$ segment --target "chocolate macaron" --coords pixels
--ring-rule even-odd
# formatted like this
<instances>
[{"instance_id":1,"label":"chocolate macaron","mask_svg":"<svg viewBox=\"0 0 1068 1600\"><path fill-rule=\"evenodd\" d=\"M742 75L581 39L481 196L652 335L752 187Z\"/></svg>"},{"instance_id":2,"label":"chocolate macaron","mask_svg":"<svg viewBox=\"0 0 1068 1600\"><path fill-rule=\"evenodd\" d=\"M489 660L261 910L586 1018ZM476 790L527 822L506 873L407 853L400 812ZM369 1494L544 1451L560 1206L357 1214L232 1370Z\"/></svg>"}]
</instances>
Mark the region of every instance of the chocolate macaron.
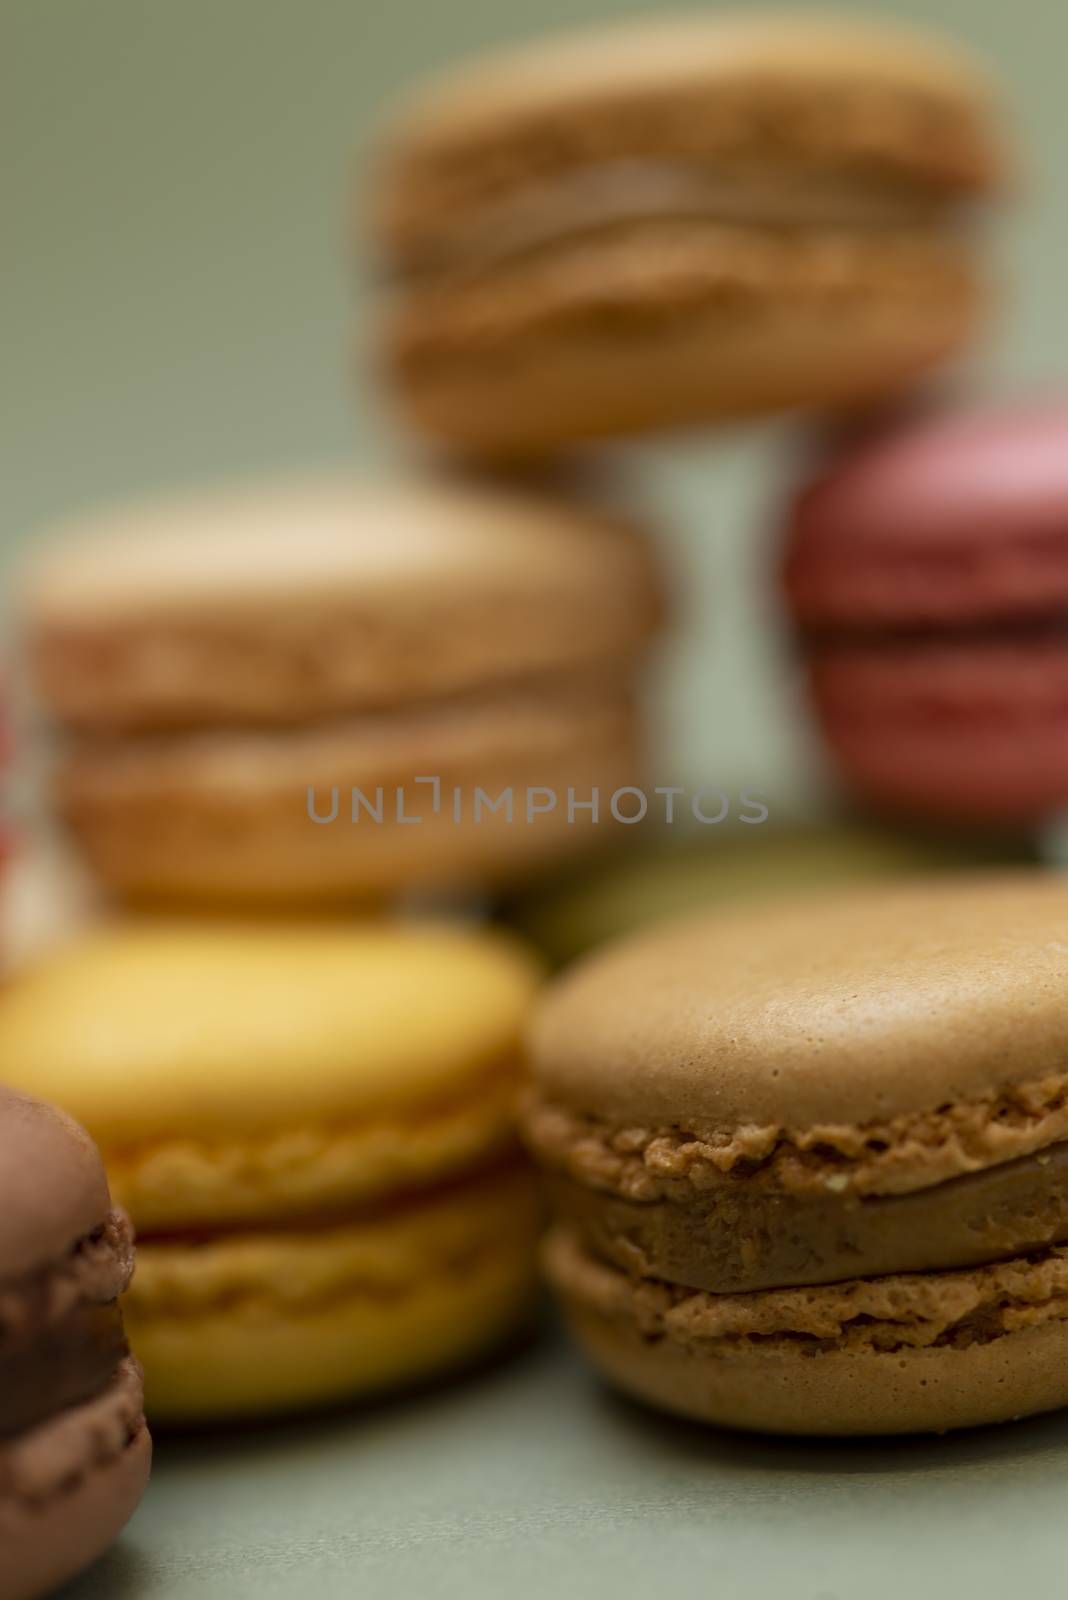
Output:
<instances>
[{"instance_id":1,"label":"chocolate macaron","mask_svg":"<svg viewBox=\"0 0 1068 1600\"><path fill-rule=\"evenodd\" d=\"M0 1588L5 1600L36 1600L90 1564L113 1543L141 1499L148 1477L152 1446L144 1424L141 1371L128 1352L118 1300L130 1281L133 1265L133 1239L126 1215L112 1208L101 1161L89 1137L65 1115L0 1087Z\"/></svg>"},{"instance_id":2,"label":"chocolate macaron","mask_svg":"<svg viewBox=\"0 0 1068 1600\"><path fill-rule=\"evenodd\" d=\"M799 630L813 701L830 753L846 784L883 809L944 820L1035 823L1068 804L1068 403L919 420L863 441L832 462L799 494L787 529L785 591Z\"/></svg>"},{"instance_id":3,"label":"chocolate macaron","mask_svg":"<svg viewBox=\"0 0 1068 1600\"><path fill-rule=\"evenodd\" d=\"M753 1430L821 1434L940 1431L1052 1409L1068 1402L1068 887L1054 876L990 876L885 888L683 920L642 934L580 963L549 992L531 1029L534 1083L525 1133L547 1173L558 1220L546 1248L547 1268L581 1340L611 1379L652 1403L695 1418Z\"/></svg>"},{"instance_id":4,"label":"chocolate macaron","mask_svg":"<svg viewBox=\"0 0 1068 1600\"><path fill-rule=\"evenodd\" d=\"M870 22L791 14L736 14L627 24L542 43L468 67L411 99L383 133L372 225L388 279L382 359L403 415L445 448L476 457L538 457L587 441L800 407L847 407L893 393L963 348L980 322L983 297L966 213L998 187L1004 162L987 83L968 56L926 35Z\"/></svg>"},{"instance_id":5,"label":"chocolate macaron","mask_svg":"<svg viewBox=\"0 0 1068 1600\"><path fill-rule=\"evenodd\" d=\"M26 634L40 701L69 736L56 773L59 805L86 858L107 887L128 898L293 903L385 897L410 889L465 888L519 879L610 830L610 796L642 776L638 674L662 610L656 563L638 530L580 503L445 482L371 487L341 481L250 489L118 513L59 535L28 583ZM588 802L595 789L601 796L596 823Z\"/></svg>"}]
</instances>

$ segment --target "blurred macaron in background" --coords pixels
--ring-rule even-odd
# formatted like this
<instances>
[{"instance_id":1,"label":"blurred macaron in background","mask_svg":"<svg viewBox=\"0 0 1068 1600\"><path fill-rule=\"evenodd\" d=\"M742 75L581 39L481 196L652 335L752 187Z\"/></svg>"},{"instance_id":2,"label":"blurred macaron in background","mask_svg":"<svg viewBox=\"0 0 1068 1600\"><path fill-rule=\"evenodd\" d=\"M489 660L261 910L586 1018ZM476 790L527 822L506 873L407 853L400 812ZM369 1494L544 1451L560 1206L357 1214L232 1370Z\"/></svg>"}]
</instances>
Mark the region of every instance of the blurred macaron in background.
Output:
<instances>
[{"instance_id":1,"label":"blurred macaron in background","mask_svg":"<svg viewBox=\"0 0 1068 1600\"><path fill-rule=\"evenodd\" d=\"M602 789L606 797L644 776L642 669L665 611L659 568L649 536L624 517L580 499L431 479L367 485L341 478L331 482L269 484L116 512L55 533L25 588L25 641L39 704L67 736L57 755L56 794L71 836L104 886L123 898L218 904L388 900L411 890L472 889L518 880L598 840L587 809L568 810L567 796Z\"/></svg>"},{"instance_id":2,"label":"blurred macaron in background","mask_svg":"<svg viewBox=\"0 0 1068 1600\"><path fill-rule=\"evenodd\" d=\"M502 917L530 938L553 964L564 965L600 945L663 919L704 908L710 911L752 901L766 904L823 889L1008 865L1022 866L1036 862L1036 846L1027 834L967 832L882 825L846 814L817 824L740 824L709 830L706 838L663 830L659 838L572 871L508 901L502 906Z\"/></svg>"},{"instance_id":3,"label":"blurred macaron in background","mask_svg":"<svg viewBox=\"0 0 1068 1600\"><path fill-rule=\"evenodd\" d=\"M1068 805L1068 758L1064 739L1068 642L1068 402L1048 401L907 420L846 450L800 492L787 523L784 588L798 631L816 714L845 785L880 810L947 823L1035 826Z\"/></svg>"},{"instance_id":4,"label":"blurred macaron in background","mask_svg":"<svg viewBox=\"0 0 1068 1600\"><path fill-rule=\"evenodd\" d=\"M538 457L595 439L795 410L859 406L905 389L964 349L984 325L986 293L975 232L960 219L1001 189L1008 160L986 72L961 48L923 32L872 20L740 11L594 28L474 64L415 95L385 130L370 215L387 279L383 365L404 415L445 448L476 457Z\"/></svg>"}]
</instances>

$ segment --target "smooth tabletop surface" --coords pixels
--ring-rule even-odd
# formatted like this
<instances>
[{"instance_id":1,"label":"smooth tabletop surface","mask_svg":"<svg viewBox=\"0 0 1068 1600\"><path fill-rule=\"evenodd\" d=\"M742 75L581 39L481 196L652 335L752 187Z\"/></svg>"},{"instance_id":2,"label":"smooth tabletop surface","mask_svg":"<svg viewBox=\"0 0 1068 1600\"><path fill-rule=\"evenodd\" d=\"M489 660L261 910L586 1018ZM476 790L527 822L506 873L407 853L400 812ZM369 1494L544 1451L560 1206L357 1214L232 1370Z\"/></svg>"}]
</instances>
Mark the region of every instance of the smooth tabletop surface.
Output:
<instances>
[{"instance_id":1,"label":"smooth tabletop surface","mask_svg":"<svg viewBox=\"0 0 1068 1600\"><path fill-rule=\"evenodd\" d=\"M971 1600L1062 1592L1068 1544L1068 1414L939 1439L817 1443L747 1438L660 1419L608 1394L558 1336L551 1334L519 1355L454 1385L344 1416L229 1434L158 1440L156 1469L147 1499L117 1550L64 1594L64 1600L242 1600L246 1597L418 1596L422 1600L524 1600L527 1596L648 1597L660 1588L733 1600L784 1594L791 1600L894 1600L952 1592Z\"/></svg>"}]
</instances>

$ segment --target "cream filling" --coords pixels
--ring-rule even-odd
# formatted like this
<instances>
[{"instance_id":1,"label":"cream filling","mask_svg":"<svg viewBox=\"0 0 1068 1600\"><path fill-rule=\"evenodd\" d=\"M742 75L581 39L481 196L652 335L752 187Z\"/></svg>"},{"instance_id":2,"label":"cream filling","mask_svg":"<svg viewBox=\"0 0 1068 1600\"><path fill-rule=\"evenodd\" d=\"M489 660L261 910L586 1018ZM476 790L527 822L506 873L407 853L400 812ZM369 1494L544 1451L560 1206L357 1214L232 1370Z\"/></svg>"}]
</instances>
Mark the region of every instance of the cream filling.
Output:
<instances>
[{"instance_id":1,"label":"cream filling","mask_svg":"<svg viewBox=\"0 0 1068 1600\"><path fill-rule=\"evenodd\" d=\"M531 1172L522 1165L463 1183L452 1191L433 1195L396 1213L322 1226L214 1234L202 1238L146 1239L139 1245L137 1273L123 1304L133 1327L150 1319L168 1320L239 1311L254 1318L263 1314L310 1314L354 1298L380 1300L404 1297L426 1284L459 1277L494 1259L532 1262L541 1209Z\"/></svg>"},{"instance_id":2,"label":"cream filling","mask_svg":"<svg viewBox=\"0 0 1068 1600\"><path fill-rule=\"evenodd\" d=\"M78 1305L90 1304L105 1305L118 1298L131 1280L134 1258L133 1231L125 1213L115 1209L96 1232L78 1241L64 1261L0 1284L0 1351L6 1342L24 1335L27 1329L39 1330L63 1321Z\"/></svg>"},{"instance_id":3,"label":"cream filling","mask_svg":"<svg viewBox=\"0 0 1068 1600\"><path fill-rule=\"evenodd\" d=\"M517 193L482 209L475 221L466 218L436 242L406 252L398 262L396 276L402 280L464 277L481 273L558 244L617 227L660 221L698 221L775 228L923 229L959 218L966 208L914 187L838 175L789 177L782 174L707 172L681 164L627 161L586 167Z\"/></svg>"},{"instance_id":4,"label":"cream filling","mask_svg":"<svg viewBox=\"0 0 1068 1600\"><path fill-rule=\"evenodd\" d=\"M524 1137L539 1159L584 1183L639 1201L681 1197L687 1187L707 1191L725 1180L760 1181L787 1191L882 1195L906 1193L1040 1151L1068 1137L1068 1072L1030 1082L1007 1085L978 1098L869 1124L818 1124L801 1130L781 1124L746 1125L733 1129L628 1126L531 1096L524 1110Z\"/></svg>"},{"instance_id":5,"label":"cream filling","mask_svg":"<svg viewBox=\"0 0 1068 1600\"><path fill-rule=\"evenodd\" d=\"M636 1280L588 1255L569 1229L557 1228L546 1243L546 1268L555 1285L579 1304L613 1320L631 1323L646 1340L665 1338L701 1353L716 1355L789 1349L811 1355L842 1351L890 1353L900 1349L961 1348L1068 1318L1068 1249L1054 1247L1038 1256L981 1268L933 1274L904 1274L809 1288L721 1296L677 1287L657 1280Z\"/></svg>"},{"instance_id":6,"label":"cream filling","mask_svg":"<svg viewBox=\"0 0 1068 1600\"><path fill-rule=\"evenodd\" d=\"M89 1475L118 1460L144 1430L142 1369L132 1357L121 1364L111 1387L96 1399L64 1412L33 1430L0 1453L0 1490L33 1507L41 1507L54 1497L74 1492Z\"/></svg>"}]
</instances>

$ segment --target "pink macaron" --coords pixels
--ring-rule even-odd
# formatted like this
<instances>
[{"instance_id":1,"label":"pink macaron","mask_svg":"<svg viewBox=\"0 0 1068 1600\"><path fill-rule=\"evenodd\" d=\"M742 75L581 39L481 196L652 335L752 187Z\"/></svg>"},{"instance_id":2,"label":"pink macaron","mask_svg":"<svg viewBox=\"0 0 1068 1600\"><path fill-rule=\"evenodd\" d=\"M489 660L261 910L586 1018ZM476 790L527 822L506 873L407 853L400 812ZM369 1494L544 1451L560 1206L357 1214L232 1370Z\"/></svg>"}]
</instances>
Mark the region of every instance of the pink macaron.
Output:
<instances>
[{"instance_id":1,"label":"pink macaron","mask_svg":"<svg viewBox=\"0 0 1068 1600\"><path fill-rule=\"evenodd\" d=\"M784 577L788 602L801 634L812 698L829 749L847 785L880 807L935 818L994 823L1033 823L1068 805L1068 407L1066 403L909 421L850 445L799 494L789 520Z\"/></svg>"}]
</instances>

